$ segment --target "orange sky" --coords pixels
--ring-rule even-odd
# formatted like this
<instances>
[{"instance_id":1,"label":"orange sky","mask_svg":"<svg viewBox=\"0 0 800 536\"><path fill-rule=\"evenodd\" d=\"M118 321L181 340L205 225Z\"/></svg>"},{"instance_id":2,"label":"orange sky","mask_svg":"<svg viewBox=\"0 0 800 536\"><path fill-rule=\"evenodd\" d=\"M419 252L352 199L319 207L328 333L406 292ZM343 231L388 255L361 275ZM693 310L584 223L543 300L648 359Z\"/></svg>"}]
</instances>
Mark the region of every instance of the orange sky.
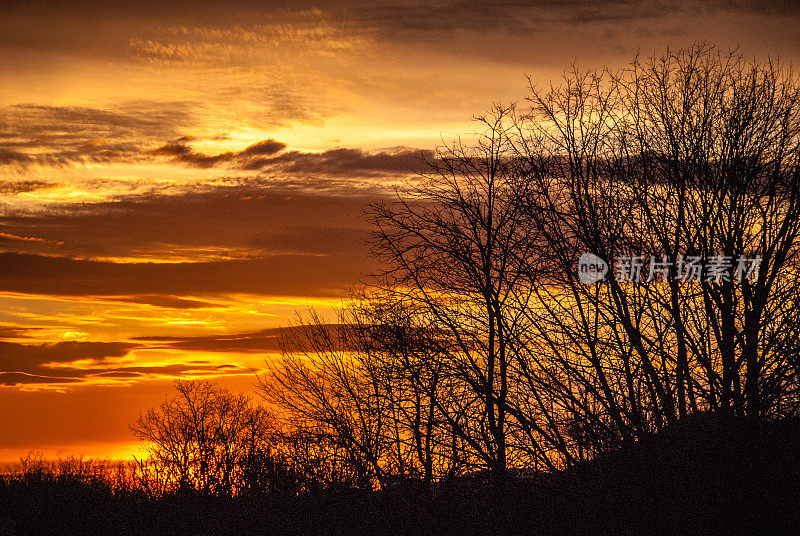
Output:
<instances>
[{"instance_id":1,"label":"orange sky","mask_svg":"<svg viewBox=\"0 0 800 536\"><path fill-rule=\"evenodd\" d=\"M347 289L371 271L362 209L419 171L421 158L442 140L470 131L469 117L496 102L523 99L527 75L544 87L574 61L580 66L622 66L638 49L643 55L703 39L725 48L738 45L747 55L777 55L795 63L800 54L800 8L792 1L645 2L400 2L364 1L280 2L162 0L157 2L4 3L0 10L0 340L0 463L35 449L47 455L123 456L136 448L127 425L165 395L173 378L208 377L239 391L253 388L252 372L278 351L276 328L289 324L296 310L336 307Z\"/></svg>"}]
</instances>

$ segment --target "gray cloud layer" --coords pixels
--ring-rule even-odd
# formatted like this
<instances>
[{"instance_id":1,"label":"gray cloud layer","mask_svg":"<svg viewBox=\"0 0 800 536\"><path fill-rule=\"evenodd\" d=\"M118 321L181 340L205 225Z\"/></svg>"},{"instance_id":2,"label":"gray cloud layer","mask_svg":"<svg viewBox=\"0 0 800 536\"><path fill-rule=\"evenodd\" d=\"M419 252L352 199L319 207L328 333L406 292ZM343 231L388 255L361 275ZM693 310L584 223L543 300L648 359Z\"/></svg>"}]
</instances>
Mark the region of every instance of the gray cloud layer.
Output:
<instances>
[{"instance_id":1,"label":"gray cloud layer","mask_svg":"<svg viewBox=\"0 0 800 536\"><path fill-rule=\"evenodd\" d=\"M315 193L275 187L267 188L255 183L238 186L207 188L178 195L158 195L124 198L113 202L69 205L46 211L8 213L0 220L0 290L45 294L130 296L134 301L172 306L174 296L243 293L271 295L332 296L358 281L359 277L373 270L365 241L369 229L362 215L366 205L379 197L349 190ZM159 260L194 261L159 264L125 260L131 258ZM179 302L181 306L192 307L200 304Z\"/></svg>"}]
</instances>

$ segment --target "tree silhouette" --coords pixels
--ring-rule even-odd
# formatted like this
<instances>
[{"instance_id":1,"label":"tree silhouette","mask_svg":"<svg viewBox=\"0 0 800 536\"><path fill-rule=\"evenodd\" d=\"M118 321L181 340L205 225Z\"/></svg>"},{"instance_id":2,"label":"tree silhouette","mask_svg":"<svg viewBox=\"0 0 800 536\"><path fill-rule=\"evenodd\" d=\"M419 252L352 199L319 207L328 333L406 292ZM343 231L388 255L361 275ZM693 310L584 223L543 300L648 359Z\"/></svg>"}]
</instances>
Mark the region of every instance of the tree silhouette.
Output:
<instances>
[{"instance_id":1,"label":"tree silhouette","mask_svg":"<svg viewBox=\"0 0 800 536\"><path fill-rule=\"evenodd\" d=\"M135 435L146 444L150 459L139 463L146 485L154 490L196 490L206 494L229 495L244 491L258 483L259 467L269 455L270 421L264 408L256 406L245 395L235 394L205 381L176 381L174 396L168 397L159 407L148 410L131 428Z\"/></svg>"},{"instance_id":2,"label":"tree silhouette","mask_svg":"<svg viewBox=\"0 0 800 536\"><path fill-rule=\"evenodd\" d=\"M533 272L542 284L536 286L541 307L528 309L540 343L528 355L541 368L556 366L559 380L544 384L550 398L564 401L574 419L600 449L656 431L695 411L719 411L759 419L797 415L797 372L795 366L798 321L792 311L798 299L797 257L800 220L798 160L800 143L800 89L794 76L776 63L747 63L739 54L724 55L712 48L702 45L646 61L636 60L621 73L572 71L561 88L531 94L533 112L524 118L517 149L528 165L531 219L542 242ZM639 283L620 282L612 274L597 286L585 286L575 278L575 259L588 250L609 261L633 254L665 260L670 267L667 273ZM680 281L680 261L695 255L706 268L716 260L743 257L762 259L757 275L736 280L733 265L724 277L710 277L707 268L698 281Z\"/></svg>"},{"instance_id":3,"label":"tree silhouette","mask_svg":"<svg viewBox=\"0 0 800 536\"><path fill-rule=\"evenodd\" d=\"M401 301L424 317L431 328L446 335L451 344L447 349L448 376L459 379L458 396L452 398L448 406L439 408L442 415L478 458L498 477L502 478L507 468L510 447L509 400L511 396L510 368L525 343L525 319L521 308L529 293L521 268L528 259L531 227L527 223L524 182L520 182L509 136L515 128L513 108L496 106L489 115L476 118L482 129L472 147L459 140L442 148L429 163L430 170L413 190L403 192L395 202L373 205L369 217L376 227L372 240L375 252L387 267L379 276L379 281Z\"/></svg>"}]
</instances>

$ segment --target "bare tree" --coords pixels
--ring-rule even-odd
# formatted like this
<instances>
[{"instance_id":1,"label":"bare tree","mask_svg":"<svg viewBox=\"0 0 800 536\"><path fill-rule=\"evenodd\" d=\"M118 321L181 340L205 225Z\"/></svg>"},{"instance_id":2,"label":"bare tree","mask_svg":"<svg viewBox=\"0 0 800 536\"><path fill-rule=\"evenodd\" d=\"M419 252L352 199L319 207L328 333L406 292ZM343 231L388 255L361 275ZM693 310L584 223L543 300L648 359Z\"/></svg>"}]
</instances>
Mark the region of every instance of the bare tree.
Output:
<instances>
[{"instance_id":1,"label":"bare tree","mask_svg":"<svg viewBox=\"0 0 800 536\"><path fill-rule=\"evenodd\" d=\"M413 303L399 301L397 293L384 290L366 292L350 303L346 317L360 335L361 347L375 357L381 372L379 380L385 383L387 390L391 444L398 463L395 477L420 479L426 489L433 481L451 478L460 473L467 464L466 447L442 414L442 407L447 407L449 398L458 390L450 379L447 358L447 347L452 345L447 336L425 322L425 317L415 310Z\"/></svg>"},{"instance_id":2,"label":"bare tree","mask_svg":"<svg viewBox=\"0 0 800 536\"><path fill-rule=\"evenodd\" d=\"M260 381L266 401L281 409L283 427L289 436L315 429L319 451L313 455L325 457L342 472L356 474L354 483L361 487L386 486L400 479L420 479L425 487L434 479L457 471L460 466L460 447L453 456L453 438L439 416L436 401L442 394L441 364L437 362L437 354L427 332L411 320L398 306L376 296L364 295L339 312L337 324L326 323L313 311L296 327L285 331L283 356Z\"/></svg>"},{"instance_id":3,"label":"bare tree","mask_svg":"<svg viewBox=\"0 0 800 536\"><path fill-rule=\"evenodd\" d=\"M531 241L524 201L526 184L520 181L510 139L516 128L513 107L496 106L490 115L476 118L483 128L473 146L459 140L439 150L419 185L402 193L396 202L375 204L369 215L377 228L372 241L375 251L386 267L378 279L396 294L396 299L412 306L435 331L448 335L447 378L460 382L447 404L440 404L439 411L484 467L500 478L506 473L509 457L519 454L511 439L512 415L519 408L510 402L517 387L511 380L511 366L525 343L526 319L523 312L530 290L526 285L525 271L520 268L528 262ZM516 419L516 424L530 425L533 421ZM528 426L529 440L536 436ZM547 461L548 457L540 451L541 460Z\"/></svg>"},{"instance_id":4,"label":"bare tree","mask_svg":"<svg viewBox=\"0 0 800 536\"><path fill-rule=\"evenodd\" d=\"M148 410L131 428L139 439L146 442L151 461L139 462L143 476L149 476L154 463L156 468L158 488L194 489L205 493L227 495L238 493L248 487L247 475L252 475L253 464L259 456L268 454L270 425L268 415L264 409L253 404L247 396L233 393L204 381L175 381L175 396L168 397L159 407Z\"/></svg>"},{"instance_id":5,"label":"bare tree","mask_svg":"<svg viewBox=\"0 0 800 536\"><path fill-rule=\"evenodd\" d=\"M284 425L297 429L323 427L323 432L334 442L333 447L345 454L348 464L356 470L358 486L371 488L374 481L384 486L386 472L383 461L389 449L386 430L390 424L387 418L387 384L383 383L376 362L370 353L360 351L358 338L347 323L325 324L313 310L309 319L292 330L287 330L283 340L283 358L261 381L262 391L270 403L284 410L283 417Z\"/></svg>"},{"instance_id":6,"label":"bare tree","mask_svg":"<svg viewBox=\"0 0 800 536\"><path fill-rule=\"evenodd\" d=\"M645 61L637 59L622 73L572 71L561 87L532 92L533 113L524 120L515 148L527 164L531 220L538 228L541 253L531 271L539 278L537 306L528 310L539 341L528 355L538 370L556 369L553 380L541 383L591 438L595 451L659 429L694 411L715 410L756 418L780 416L797 412L797 379L792 356L796 354L797 322L789 310L797 301L797 240L800 229L798 160L800 144L800 92L795 76L774 62L749 63L737 54L723 55L711 47L703 45ZM641 283L619 282L613 273L598 285L586 286L578 281L574 263L583 252L592 252L607 260L636 255L663 260L669 270L656 274L644 266ZM680 281L680 261L695 256L706 266L721 259L734 263L722 277L711 277L706 269L698 281ZM762 259L757 276L738 279L734 272L739 256Z\"/></svg>"}]
</instances>

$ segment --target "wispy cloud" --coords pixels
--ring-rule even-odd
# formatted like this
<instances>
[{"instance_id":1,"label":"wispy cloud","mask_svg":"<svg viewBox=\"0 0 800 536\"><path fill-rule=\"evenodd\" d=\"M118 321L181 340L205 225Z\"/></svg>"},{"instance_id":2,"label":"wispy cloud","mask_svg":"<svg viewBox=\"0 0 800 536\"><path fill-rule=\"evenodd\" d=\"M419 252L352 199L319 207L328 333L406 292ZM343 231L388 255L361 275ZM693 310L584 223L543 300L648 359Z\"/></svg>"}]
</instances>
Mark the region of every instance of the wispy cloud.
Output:
<instances>
[{"instance_id":1,"label":"wispy cloud","mask_svg":"<svg viewBox=\"0 0 800 536\"><path fill-rule=\"evenodd\" d=\"M371 40L369 34L352 22L339 18L332 18L329 12L318 9L298 10L279 9L274 11L263 11L254 15L259 23L210 26L169 26L160 30L157 35L146 38L132 38L129 43L131 57L144 61L171 64L188 64L198 67L206 65L250 64L264 54L274 57L287 59L294 55L306 55L311 54L331 57L344 52L365 48Z\"/></svg>"},{"instance_id":2,"label":"wispy cloud","mask_svg":"<svg viewBox=\"0 0 800 536\"><path fill-rule=\"evenodd\" d=\"M24 167L34 164L44 166L58 166L119 161L131 161L139 159L144 148L166 138L176 137L179 131L195 124L188 103L140 102L124 103L113 109L78 107L66 107L19 104L0 108L0 165ZM41 183L26 181L15 183L32 185Z\"/></svg>"}]
</instances>

